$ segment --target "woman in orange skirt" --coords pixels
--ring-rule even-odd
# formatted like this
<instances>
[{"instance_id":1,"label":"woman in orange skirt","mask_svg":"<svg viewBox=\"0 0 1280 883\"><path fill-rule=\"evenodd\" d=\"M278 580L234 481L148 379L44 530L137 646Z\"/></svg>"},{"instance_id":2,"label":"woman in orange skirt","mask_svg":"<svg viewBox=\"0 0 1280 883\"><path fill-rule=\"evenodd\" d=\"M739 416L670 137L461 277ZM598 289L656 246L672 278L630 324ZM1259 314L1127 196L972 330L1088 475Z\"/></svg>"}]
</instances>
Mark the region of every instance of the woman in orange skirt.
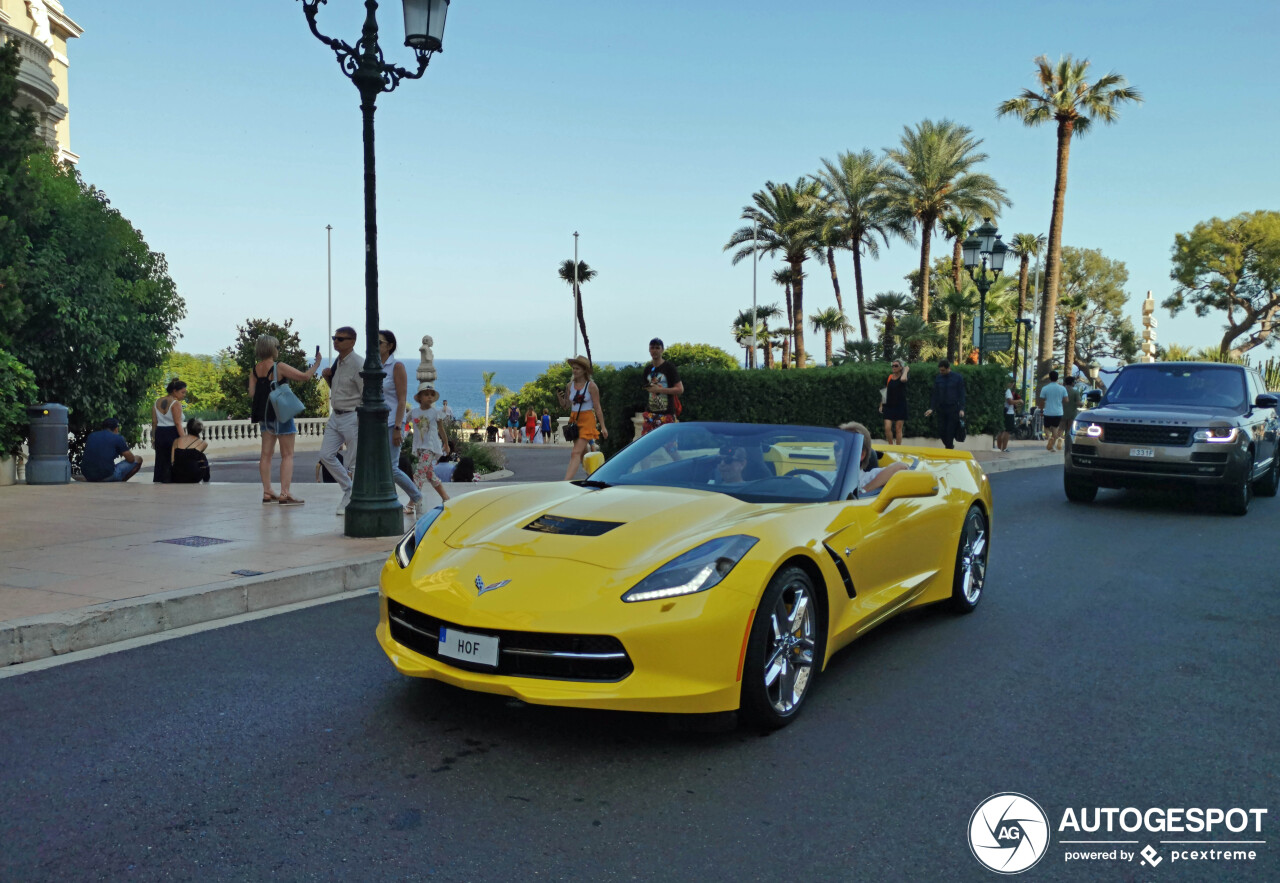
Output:
<instances>
[{"instance_id":1,"label":"woman in orange skirt","mask_svg":"<svg viewBox=\"0 0 1280 883\"><path fill-rule=\"evenodd\" d=\"M573 441L573 447L565 480L570 481L576 476L589 441L608 437L608 432L605 428L598 387L591 379L592 370L589 362L580 355L567 360L572 369L573 377L566 389L567 403L570 413L570 426L576 426L579 435Z\"/></svg>"}]
</instances>

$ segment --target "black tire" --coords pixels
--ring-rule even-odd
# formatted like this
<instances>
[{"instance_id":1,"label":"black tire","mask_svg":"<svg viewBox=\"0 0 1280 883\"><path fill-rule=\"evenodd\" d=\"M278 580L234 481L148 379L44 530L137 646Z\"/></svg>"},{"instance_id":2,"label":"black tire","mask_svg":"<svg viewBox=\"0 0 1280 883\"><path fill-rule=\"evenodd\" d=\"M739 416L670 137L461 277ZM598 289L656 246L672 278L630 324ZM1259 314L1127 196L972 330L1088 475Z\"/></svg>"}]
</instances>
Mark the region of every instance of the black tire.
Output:
<instances>
[{"instance_id":1,"label":"black tire","mask_svg":"<svg viewBox=\"0 0 1280 883\"><path fill-rule=\"evenodd\" d=\"M989 523L980 506L973 504L969 509L963 522L956 557L951 604L954 610L963 613L970 613L978 606L983 593L989 548Z\"/></svg>"},{"instance_id":2,"label":"black tire","mask_svg":"<svg viewBox=\"0 0 1280 883\"><path fill-rule=\"evenodd\" d=\"M1254 492L1257 496L1274 497L1280 489L1280 449L1273 456L1271 465L1264 477L1254 484Z\"/></svg>"},{"instance_id":3,"label":"black tire","mask_svg":"<svg viewBox=\"0 0 1280 883\"><path fill-rule=\"evenodd\" d=\"M1222 508L1226 513L1239 516L1247 515L1252 500L1253 490L1252 474L1254 461L1252 457L1241 479L1235 484L1224 490L1222 501Z\"/></svg>"},{"instance_id":4,"label":"black tire","mask_svg":"<svg viewBox=\"0 0 1280 883\"><path fill-rule=\"evenodd\" d=\"M775 574L762 596L750 633L742 679L740 710L742 717L751 724L766 730L778 729L792 722L798 715L813 687L822 662L825 643L825 626L815 587L807 573L801 567L787 567Z\"/></svg>"},{"instance_id":5,"label":"black tire","mask_svg":"<svg viewBox=\"0 0 1280 883\"><path fill-rule=\"evenodd\" d=\"M1068 500L1077 503L1091 503L1096 497L1098 489L1096 484L1086 479L1064 474L1064 491Z\"/></svg>"}]
</instances>

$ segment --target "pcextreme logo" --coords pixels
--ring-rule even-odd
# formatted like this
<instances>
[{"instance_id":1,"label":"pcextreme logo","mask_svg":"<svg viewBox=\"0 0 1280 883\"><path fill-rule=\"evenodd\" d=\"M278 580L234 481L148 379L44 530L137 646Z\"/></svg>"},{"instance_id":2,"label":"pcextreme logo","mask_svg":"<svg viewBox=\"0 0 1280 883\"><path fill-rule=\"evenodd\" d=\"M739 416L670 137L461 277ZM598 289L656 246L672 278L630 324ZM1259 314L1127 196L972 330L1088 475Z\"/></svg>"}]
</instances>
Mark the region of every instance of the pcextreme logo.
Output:
<instances>
[{"instance_id":1,"label":"pcextreme logo","mask_svg":"<svg viewBox=\"0 0 1280 883\"><path fill-rule=\"evenodd\" d=\"M1002 792L987 798L974 811L971 817L968 832L969 845L975 858L988 869L1003 874L1019 874L1033 867L1044 855L1049 845L1049 821L1042 808L1031 798L1015 792Z\"/></svg>"}]
</instances>

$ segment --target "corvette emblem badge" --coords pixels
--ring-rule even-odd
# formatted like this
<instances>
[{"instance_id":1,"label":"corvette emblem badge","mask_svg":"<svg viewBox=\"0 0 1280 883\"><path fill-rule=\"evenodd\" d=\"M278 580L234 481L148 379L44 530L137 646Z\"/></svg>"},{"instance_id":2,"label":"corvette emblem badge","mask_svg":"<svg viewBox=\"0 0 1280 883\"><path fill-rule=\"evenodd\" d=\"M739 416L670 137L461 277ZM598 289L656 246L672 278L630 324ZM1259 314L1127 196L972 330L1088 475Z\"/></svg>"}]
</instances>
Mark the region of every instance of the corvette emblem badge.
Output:
<instances>
[{"instance_id":1,"label":"corvette emblem badge","mask_svg":"<svg viewBox=\"0 0 1280 883\"><path fill-rule=\"evenodd\" d=\"M477 575L475 582L478 596L482 595L487 592L502 588L510 583L510 579L504 580L490 585L486 585L482 577Z\"/></svg>"}]
</instances>

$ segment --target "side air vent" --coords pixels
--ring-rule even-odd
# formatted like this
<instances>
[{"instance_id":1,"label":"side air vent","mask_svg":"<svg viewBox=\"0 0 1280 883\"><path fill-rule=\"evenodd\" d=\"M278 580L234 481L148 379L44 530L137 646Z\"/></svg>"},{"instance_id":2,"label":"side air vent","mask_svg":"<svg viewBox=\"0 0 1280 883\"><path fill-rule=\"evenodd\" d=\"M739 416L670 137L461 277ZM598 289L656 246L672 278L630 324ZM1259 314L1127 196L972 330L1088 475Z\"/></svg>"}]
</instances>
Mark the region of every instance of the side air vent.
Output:
<instances>
[{"instance_id":1,"label":"side air vent","mask_svg":"<svg viewBox=\"0 0 1280 883\"><path fill-rule=\"evenodd\" d=\"M849 571L845 563L832 547L824 543L824 547L832 559L842 579L845 588L848 595L851 599L856 597L856 591Z\"/></svg>"},{"instance_id":2,"label":"side air vent","mask_svg":"<svg viewBox=\"0 0 1280 883\"><path fill-rule=\"evenodd\" d=\"M593 537L602 535L624 524L617 522L586 520L549 515L544 515L527 525L523 529L544 533Z\"/></svg>"}]
</instances>

